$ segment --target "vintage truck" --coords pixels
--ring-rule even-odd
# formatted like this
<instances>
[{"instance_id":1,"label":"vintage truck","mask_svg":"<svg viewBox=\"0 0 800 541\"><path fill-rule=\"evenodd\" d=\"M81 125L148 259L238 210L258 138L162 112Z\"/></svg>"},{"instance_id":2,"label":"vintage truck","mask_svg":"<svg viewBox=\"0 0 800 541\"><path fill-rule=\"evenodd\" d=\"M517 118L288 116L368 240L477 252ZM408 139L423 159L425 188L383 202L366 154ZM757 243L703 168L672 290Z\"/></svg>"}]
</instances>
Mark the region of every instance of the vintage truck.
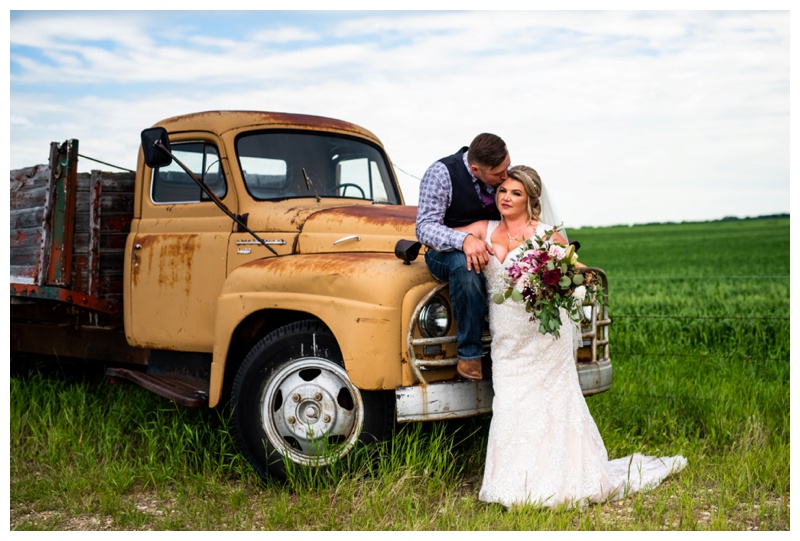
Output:
<instances>
[{"instance_id":1,"label":"vintage truck","mask_svg":"<svg viewBox=\"0 0 800 541\"><path fill-rule=\"evenodd\" d=\"M243 454L261 476L285 477L289 465L324 467L359 444L388 437L396 423L464 417L491 413L491 378L478 382L460 379L455 372L455 333L447 287L433 279L423 261L415 260L422 248L413 235L417 208L405 205L392 165L378 137L360 127L340 120L297 114L236 111L212 111L173 117L144 130L135 173L77 172L78 140L51 144L49 164L10 171L11 355L18 359L44 354L104 363L111 382L130 381L187 407L232 407L232 429ZM612 373L608 349L609 320L603 302L586 304L583 338L576 365L585 396L610 389ZM491 338L485 333L485 373L491 374Z\"/></svg>"}]
</instances>

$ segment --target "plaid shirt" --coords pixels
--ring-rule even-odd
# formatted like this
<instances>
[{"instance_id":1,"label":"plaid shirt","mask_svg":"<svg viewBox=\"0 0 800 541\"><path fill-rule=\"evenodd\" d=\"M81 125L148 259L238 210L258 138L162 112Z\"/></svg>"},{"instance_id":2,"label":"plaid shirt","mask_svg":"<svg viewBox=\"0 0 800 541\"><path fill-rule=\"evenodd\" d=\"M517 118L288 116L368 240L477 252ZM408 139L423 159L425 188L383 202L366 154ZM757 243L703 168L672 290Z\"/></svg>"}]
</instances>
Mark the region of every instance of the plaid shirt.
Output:
<instances>
[{"instance_id":1,"label":"plaid shirt","mask_svg":"<svg viewBox=\"0 0 800 541\"><path fill-rule=\"evenodd\" d=\"M439 251L447 251L462 250L463 242L468 234L448 227L443 224L444 216L452 200L452 185L448 169L442 162L436 161L430 166L421 179L416 226L416 236L420 242ZM480 194L480 181L470 171L467 160L467 152L463 156L464 163L472 177L476 192ZM488 192L493 193L494 187L486 186Z\"/></svg>"}]
</instances>

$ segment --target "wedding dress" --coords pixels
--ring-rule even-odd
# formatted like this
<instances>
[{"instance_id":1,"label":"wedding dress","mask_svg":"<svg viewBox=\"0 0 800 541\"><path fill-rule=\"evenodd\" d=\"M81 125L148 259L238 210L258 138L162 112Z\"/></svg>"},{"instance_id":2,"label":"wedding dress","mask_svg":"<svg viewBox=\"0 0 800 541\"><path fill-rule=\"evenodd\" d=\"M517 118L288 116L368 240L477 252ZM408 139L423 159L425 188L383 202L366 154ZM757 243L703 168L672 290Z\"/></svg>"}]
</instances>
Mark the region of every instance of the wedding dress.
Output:
<instances>
[{"instance_id":1,"label":"wedding dress","mask_svg":"<svg viewBox=\"0 0 800 541\"><path fill-rule=\"evenodd\" d=\"M657 458L638 454L609 461L603 441L582 394L574 361L575 327L562 308L560 338L541 334L523 304L510 299L499 305L491 301L492 295L504 288L502 276L518 254L518 249L508 253L504 263L491 256L486 272L492 342L493 417L491 421L483 483L478 498L488 502L499 502L508 507L515 504L576 505L620 498L629 493L656 486L671 473L681 470L687 464L683 456ZM550 226L539 223L536 234L541 237ZM487 238L491 244L491 233L499 222L489 222Z\"/></svg>"}]
</instances>

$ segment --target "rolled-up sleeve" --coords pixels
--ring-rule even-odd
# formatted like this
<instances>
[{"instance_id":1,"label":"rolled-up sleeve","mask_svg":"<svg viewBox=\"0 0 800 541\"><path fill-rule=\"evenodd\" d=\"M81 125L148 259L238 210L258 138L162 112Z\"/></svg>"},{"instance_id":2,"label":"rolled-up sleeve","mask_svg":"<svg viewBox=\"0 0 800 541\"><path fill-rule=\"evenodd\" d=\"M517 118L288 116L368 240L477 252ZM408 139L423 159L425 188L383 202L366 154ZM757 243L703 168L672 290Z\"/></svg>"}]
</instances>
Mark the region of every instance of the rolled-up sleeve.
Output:
<instances>
[{"instance_id":1,"label":"rolled-up sleeve","mask_svg":"<svg viewBox=\"0 0 800 541\"><path fill-rule=\"evenodd\" d=\"M446 251L461 250L467 233L455 230L444 225L444 215L452 199L452 187L449 172L444 164L438 161L429 167L421 179L416 226L416 235L420 242L439 251Z\"/></svg>"}]
</instances>

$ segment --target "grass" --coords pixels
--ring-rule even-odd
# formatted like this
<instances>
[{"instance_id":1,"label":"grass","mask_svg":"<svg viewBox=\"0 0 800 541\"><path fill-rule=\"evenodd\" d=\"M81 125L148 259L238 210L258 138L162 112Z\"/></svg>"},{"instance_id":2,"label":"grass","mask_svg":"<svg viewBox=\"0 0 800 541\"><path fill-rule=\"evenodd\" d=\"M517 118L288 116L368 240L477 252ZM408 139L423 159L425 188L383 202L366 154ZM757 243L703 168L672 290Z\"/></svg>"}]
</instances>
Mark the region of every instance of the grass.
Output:
<instances>
[{"instance_id":1,"label":"grass","mask_svg":"<svg viewBox=\"0 0 800 541\"><path fill-rule=\"evenodd\" d=\"M298 471L287 484L260 481L238 453L223 411L182 409L137 387L105 383L99 368L58 365L41 370L14 372L10 380L10 529L15 530L734 530L788 530L790 526L789 257L789 219L771 219L572 230L569 235L582 241L581 260L605 269L610 281L613 390L587 400L612 458L636 452L658 455L684 454L690 465L655 490L582 510L519 508L508 510L478 501L489 418L401 426L391 443L353 453L324 475Z\"/></svg>"}]
</instances>

